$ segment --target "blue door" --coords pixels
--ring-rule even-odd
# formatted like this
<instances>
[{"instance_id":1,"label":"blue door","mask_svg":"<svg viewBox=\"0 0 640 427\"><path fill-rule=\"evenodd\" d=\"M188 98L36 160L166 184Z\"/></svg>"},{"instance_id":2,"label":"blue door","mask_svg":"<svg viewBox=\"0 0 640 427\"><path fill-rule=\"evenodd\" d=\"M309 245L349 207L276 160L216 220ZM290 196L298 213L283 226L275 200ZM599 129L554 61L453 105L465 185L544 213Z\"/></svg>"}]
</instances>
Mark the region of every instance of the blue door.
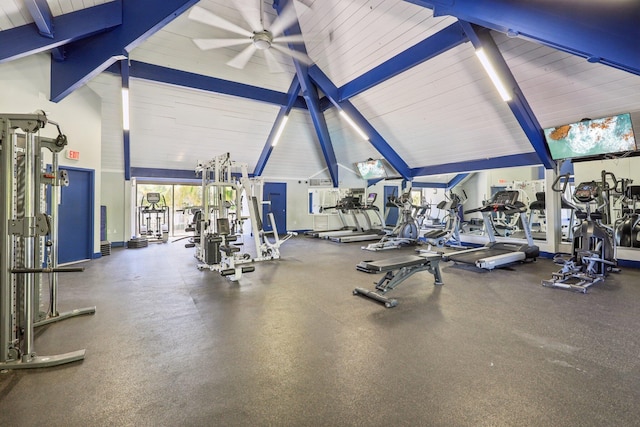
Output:
<instances>
[{"instance_id":1,"label":"blue door","mask_svg":"<svg viewBox=\"0 0 640 427\"><path fill-rule=\"evenodd\" d=\"M283 234L287 232L286 217L286 208L287 204L286 195L286 183L264 183L263 192L264 201L270 202L263 206L263 212L262 216L263 220L263 227L265 231L272 231L273 228L269 221L268 216L269 212L273 213L277 229L279 234Z\"/></svg>"},{"instance_id":2,"label":"blue door","mask_svg":"<svg viewBox=\"0 0 640 427\"><path fill-rule=\"evenodd\" d=\"M59 264L93 258L93 248L94 242L93 233L94 213L93 209L94 203L94 170L65 167L59 168L67 171L69 179L69 186L61 188L61 199L58 222L59 226L58 259Z\"/></svg>"},{"instance_id":3,"label":"blue door","mask_svg":"<svg viewBox=\"0 0 640 427\"><path fill-rule=\"evenodd\" d=\"M397 225L398 219L398 208L394 206L392 207L388 207L387 204L389 197L398 197L398 188L394 186L384 186L384 211L386 214L385 225L393 227Z\"/></svg>"}]
</instances>

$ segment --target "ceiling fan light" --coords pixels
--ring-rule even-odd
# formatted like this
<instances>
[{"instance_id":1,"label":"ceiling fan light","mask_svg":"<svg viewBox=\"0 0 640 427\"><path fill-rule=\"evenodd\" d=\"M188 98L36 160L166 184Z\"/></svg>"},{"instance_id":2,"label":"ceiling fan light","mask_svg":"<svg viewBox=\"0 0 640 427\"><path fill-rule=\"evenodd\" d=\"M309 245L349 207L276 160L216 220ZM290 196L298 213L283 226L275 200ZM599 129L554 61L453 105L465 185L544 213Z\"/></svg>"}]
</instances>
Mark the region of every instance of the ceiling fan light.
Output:
<instances>
[{"instance_id":1,"label":"ceiling fan light","mask_svg":"<svg viewBox=\"0 0 640 427\"><path fill-rule=\"evenodd\" d=\"M263 32L256 33L253 37L253 42L255 47L260 50L264 50L268 49L271 45L272 41L272 37L271 36L267 31L263 31Z\"/></svg>"}]
</instances>

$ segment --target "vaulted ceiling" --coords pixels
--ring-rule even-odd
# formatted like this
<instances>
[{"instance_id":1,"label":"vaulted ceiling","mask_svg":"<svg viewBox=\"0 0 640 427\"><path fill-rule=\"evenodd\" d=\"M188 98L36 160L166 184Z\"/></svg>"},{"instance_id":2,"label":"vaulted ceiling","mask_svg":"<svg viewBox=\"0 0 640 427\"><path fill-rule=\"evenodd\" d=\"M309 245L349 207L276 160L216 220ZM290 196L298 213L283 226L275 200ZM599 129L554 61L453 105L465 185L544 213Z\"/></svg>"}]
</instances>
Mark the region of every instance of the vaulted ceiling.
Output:
<instances>
[{"instance_id":1,"label":"vaulted ceiling","mask_svg":"<svg viewBox=\"0 0 640 427\"><path fill-rule=\"evenodd\" d=\"M544 143L542 128L629 111L636 122L640 121L640 2L628 0L590 1L436 0L266 0L263 4L267 29L291 1L297 19L284 33L303 35L304 43L288 46L309 56L310 64L293 59L271 48L272 58L257 50L241 70L226 64L246 47L242 44L201 51L192 39L238 38L239 34L187 18L194 4L242 28L251 29L245 17L255 21L261 0L165 0L161 2L149 0L3 0L0 10L0 62L17 61L27 55L51 55L51 99L58 103L79 86L87 85L103 99L102 168L143 174L161 171L192 170L197 161L229 151L236 160L247 163L254 173L269 177L303 179L313 177L331 178L336 186L344 174L354 174L353 163L371 158L385 158L396 177L448 184L461 172L517 165L554 166ZM512 96L504 102L474 52L482 47ZM130 88L130 132L123 143L121 86ZM343 110L367 135L366 141L338 114ZM272 145L284 117L288 117L276 147Z\"/></svg>"}]
</instances>

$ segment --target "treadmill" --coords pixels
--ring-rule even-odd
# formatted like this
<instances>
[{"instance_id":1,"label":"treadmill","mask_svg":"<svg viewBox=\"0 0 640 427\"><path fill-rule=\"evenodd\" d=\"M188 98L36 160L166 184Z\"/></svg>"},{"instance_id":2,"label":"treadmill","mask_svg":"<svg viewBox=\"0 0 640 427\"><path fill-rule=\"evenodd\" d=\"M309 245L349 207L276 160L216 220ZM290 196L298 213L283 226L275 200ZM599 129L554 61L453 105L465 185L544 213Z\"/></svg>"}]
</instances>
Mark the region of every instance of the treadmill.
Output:
<instances>
[{"instance_id":1,"label":"treadmill","mask_svg":"<svg viewBox=\"0 0 640 427\"><path fill-rule=\"evenodd\" d=\"M381 224L384 222L380 215L379 210L374 204L377 194L375 193L369 193L366 203L363 205L359 205L355 206L354 214L354 219L358 225L357 229L354 230L328 234L325 238L337 243L358 242L374 240L378 240L387 233L380 229L373 228L371 220L369 216L369 212L374 212L377 216ZM357 219L355 213L359 213L363 214L365 224L360 224Z\"/></svg>"},{"instance_id":2,"label":"treadmill","mask_svg":"<svg viewBox=\"0 0 640 427\"><path fill-rule=\"evenodd\" d=\"M490 270L513 263L536 259L539 255L539 248L534 243L531 235L526 212L528 207L518 200L518 191L510 190L504 190L496 193L491 200L481 207L465 211L465 214L481 212L483 219L485 231L489 237L489 242L483 246L476 248L449 253L442 256L443 261L453 261L457 263L472 264L479 268ZM497 242L495 233L493 229L492 212L502 212L506 214L519 214L522 222L527 243Z\"/></svg>"},{"instance_id":3,"label":"treadmill","mask_svg":"<svg viewBox=\"0 0 640 427\"><path fill-rule=\"evenodd\" d=\"M361 206L360 199L359 197L349 195L343 198L334 206L330 206L322 208L322 211L326 211L335 209L338 213L340 219L343 225L340 229L326 230L314 230L306 232L304 234L311 237L327 239L332 236L345 235L351 234L352 232L363 231L363 229L358 222L355 213ZM348 214L353 216L354 226L348 226L344 216ZM374 201L376 193L372 193ZM369 198L372 197L370 193Z\"/></svg>"}]
</instances>

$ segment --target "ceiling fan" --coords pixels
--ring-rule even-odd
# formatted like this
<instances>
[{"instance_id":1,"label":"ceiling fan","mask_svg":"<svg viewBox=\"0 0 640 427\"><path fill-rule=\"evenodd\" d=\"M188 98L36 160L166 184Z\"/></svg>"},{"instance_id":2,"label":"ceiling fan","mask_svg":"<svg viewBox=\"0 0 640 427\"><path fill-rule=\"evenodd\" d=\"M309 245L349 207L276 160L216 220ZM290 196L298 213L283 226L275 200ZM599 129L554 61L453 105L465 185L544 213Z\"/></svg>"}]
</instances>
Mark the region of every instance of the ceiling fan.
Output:
<instances>
[{"instance_id":1,"label":"ceiling fan","mask_svg":"<svg viewBox=\"0 0 640 427\"><path fill-rule=\"evenodd\" d=\"M238 8L251 30L239 26L197 5L192 8L188 16L189 19L232 32L244 37L242 38L206 39L193 39L194 43L202 50L207 50L245 44L249 45L226 64L239 69L243 69L255 52L260 50L264 53L267 64L271 72L283 72L284 70L270 49L275 49L308 65L313 62L305 53L288 48L287 43L300 43L304 42L302 34L284 35L284 31L296 22L297 18L296 12L292 1L286 3L281 12L267 30L264 21L264 0L259 0L259 10L254 8Z\"/></svg>"}]
</instances>

